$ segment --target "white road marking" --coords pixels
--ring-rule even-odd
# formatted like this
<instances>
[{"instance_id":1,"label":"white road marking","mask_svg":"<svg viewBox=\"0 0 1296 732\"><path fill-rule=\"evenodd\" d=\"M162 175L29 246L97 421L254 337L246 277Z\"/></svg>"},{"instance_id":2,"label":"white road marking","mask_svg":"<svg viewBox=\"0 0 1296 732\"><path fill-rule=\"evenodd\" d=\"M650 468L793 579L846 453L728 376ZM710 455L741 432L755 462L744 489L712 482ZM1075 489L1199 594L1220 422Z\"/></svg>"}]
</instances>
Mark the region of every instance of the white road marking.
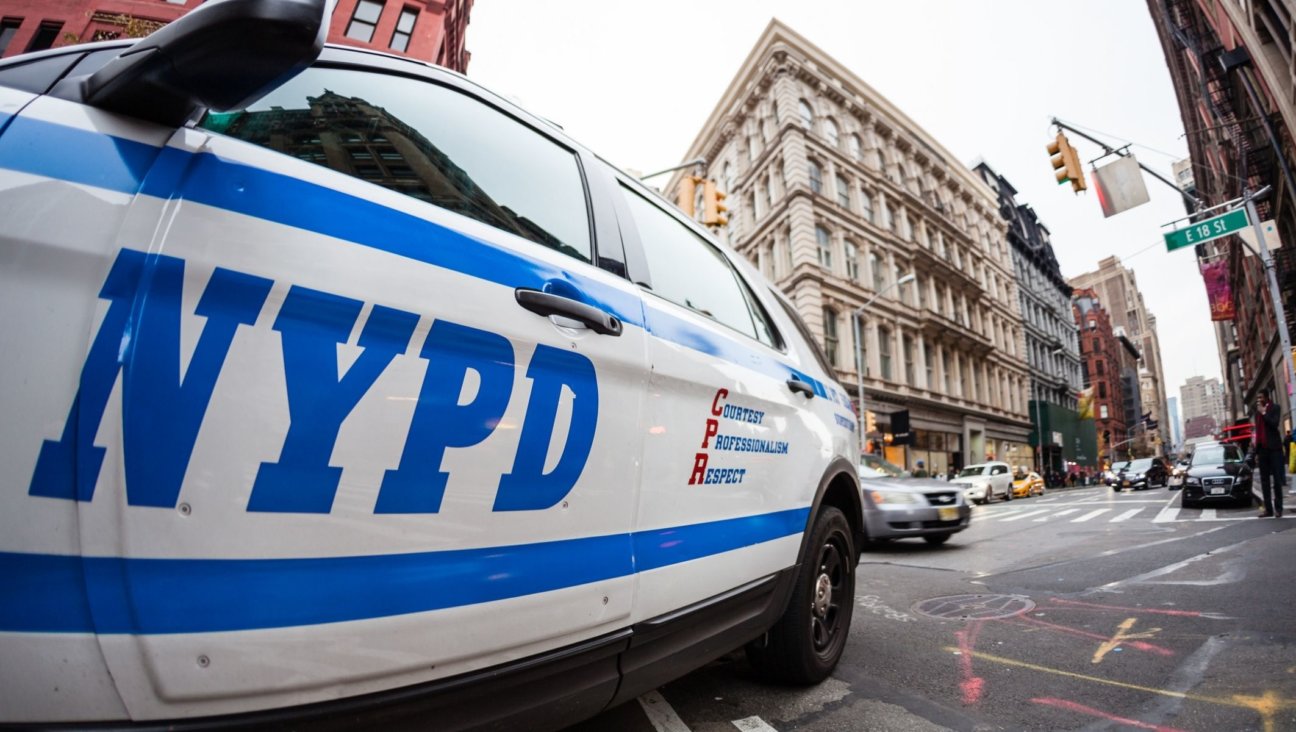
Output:
<instances>
[{"instance_id":1,"label":"white road marking","mask_svg":"<svg viewBox=\"0 0 1296 732\"><path fill-rule=\"evenodd\" d=\"M778 732L775 728L771 726L758 716L731 721L736 728L745 732Z\"/></svg>"},{"instance_id":2,"label":"white road marking","mask_svg":"<svg viewBox=\"0 0 1296 732\"><path fill-rule=\"evenodd\" d=\"M649 721L657 732L691 732L690 729L658 691L654 690L637 698Z\"/></svg>"},{"instance_id":3,"label":"white road marking","mask_svg":"<svg viewBox=\"0 0 1296 732\"><path fill-rule=\"evenodd\" d=\"M1172 508L1171 504L1178 500L1181 494L1174 494L1165 503L1162 509L1152 521L1155 523L1161 523L1175 521L1181 509L1177 508Z\"/></svg>"},{"instance_id":4,"label":"white road marking","mask_svg":"<svg viewBox=\"0 0 1296 732\"><path fill-rule=\"evenodd\" d=\"M1005 518L1000 519L1004 522L1013 521L1042 514L1049 513L1051 509L1046 508L1034 511L1029 511Z\"/></svg>"},{"instance_id":5,"label":"white road marking","mask_svg":"<svg viewBox=\"0 0 1296 732\"><path fill-rule=\"evenodd\" d=\"M1142 508L1136 508L1124 512L1112 518L1110 522L1120 522L1125 521L1142 511Z\"/></svg>"},{"instance_id":6,"label":"white road marking","mask_svg":"<svg viewBox=\"0 0 1296 732\"><path fill-rule=\"evenodd\" d=\"M1217 513L1216 509L1203 509L1198 520L1201 521L1212 521L1217 519Z\"/></svg>"},{"instance_id":7,"label":"white road marking","mask_svg":"<svg viewBox=\"0 0 1296 732\"><path fill-rule=\"evenodd\" d=\"M1072 523L1086 522L1112 509L1108 508L1102 508L1088 513L1071 520Z\"/></svg>"},{"instance_id":8,"label":"white road marking","mask_svg":"<svg viewBox=\"0 0 1296 732\"><path fill-rule=\"evenodd\" d=\"M1147 583L1148 580L1174 572L1199 561L1229 552L1253 540L1254 539L1246 539L1237 543L1214 549L1179 562L1168 565L1125 579L1102 585L1102 589L1110 589L1123 584L1136 583ZM1183 582L1182 584L1214 584L1215 580L1203 582ZM1157 584L1181 584L1175 582L1162 582ZM1227 581L1231 581L1235 577L1230 577Z\"/></svg>"},{"instance_id":9,"label":"white road marking","mask_svg":"<svg viewBox=\"0 0 1296 732\"><path fill-rule=\"evenodd\" d=\"M1044 517L1034 519L1035 522L1042 522L1047 521L1052 518L1064 516L1079 511L1079 509L1072 508L1074 509L1066 509Z\"/></svg>"}]
</instances>

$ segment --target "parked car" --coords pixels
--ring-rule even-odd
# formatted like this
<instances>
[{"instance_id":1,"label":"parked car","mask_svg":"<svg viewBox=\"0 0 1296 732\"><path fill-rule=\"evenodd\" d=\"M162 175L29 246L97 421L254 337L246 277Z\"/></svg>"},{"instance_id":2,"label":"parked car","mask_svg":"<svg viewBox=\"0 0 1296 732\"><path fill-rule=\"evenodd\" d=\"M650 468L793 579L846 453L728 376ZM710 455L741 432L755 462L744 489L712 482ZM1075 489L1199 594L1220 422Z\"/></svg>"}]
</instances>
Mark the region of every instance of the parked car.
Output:
<instances>
[{"instance_id":1,"label":"parked car","mask_svg":"<svg viewBox=\"0 0 1296 732\"><path fill-rule=\"evenodd\" d=\"M144 39L77 46L0 60L0 415L0 538L5 595L0 612L0 728L555 729L629 700L739 647L769 678L806 685L828 677L847 644L864 523L856 464L859 431L848 396L791 303L743 257L650 189L573 141L560 128L453 72L410 59L325 44L328 0L229 0L205 3Z\"/></svg>"},{"instance_id":2,"label":"parked car","mask_svg":"<svg viewBox=\"0 0 1296 732\"><path fill-rule=\"evenodd\" d=\"M1120 491L1128 488L1135 491L1166 486L1169 476L1169 472L1163 459L1159 457L1135 459L1117 473L1117 477L1112 489Z\"/></svg>"},{"instance_id":3,"label":"parked car","mask_svg":"<svg viewBox=\"0 0 1296 732\"><path fill-rule=\"evenodd\" d=\"M1006 463L994 461L966 466L952 482L961 487L968 501L985 504L991 502L997 497L1001 497L1006 501L1011 500L1013 496L1011 467Z\"/></svg>"},{"instance_id":4,"label":"parked car","mask_svg":"<svg viewBox=\"0 0 1296 732\"><path fill-rule=\"evenodd\" d=\"M1213 443L1196 446L1185 476L1181 501L1184 507L1192 508L1207 504L1231 503L1242 506L1250 506L1253 501L1253 470L1246 462L1241 450L1234 444Z\"/></svg>"},{"instance_id":5,"label":"parked car","mask_svg":"<svg viewBox=\"0 0 1296 732\"><path fill-rule=\"evenodd\" d=\"M1034 495L1043 495L1045 487L1043 478L1037 473L1026 470L1023 466L1019 466L1013 475L1012 492L1013 497L1028 497Z\"/></svg>"},{"instance_id":6,"label":"parked car","mask_svg":"<svg viewBox=\"0 0 1296 732\"><path fill-rule=\"evenodd\" d=\"M969 527L972 510L958 487L946 481L928 478L916 478L902 468L872 455L864 455L859 466L860 482L864 497L864 515L867 540L876 541L906 538L922 538L932 544L943 544L954 534Z\"/></svg>"}]
</instances>

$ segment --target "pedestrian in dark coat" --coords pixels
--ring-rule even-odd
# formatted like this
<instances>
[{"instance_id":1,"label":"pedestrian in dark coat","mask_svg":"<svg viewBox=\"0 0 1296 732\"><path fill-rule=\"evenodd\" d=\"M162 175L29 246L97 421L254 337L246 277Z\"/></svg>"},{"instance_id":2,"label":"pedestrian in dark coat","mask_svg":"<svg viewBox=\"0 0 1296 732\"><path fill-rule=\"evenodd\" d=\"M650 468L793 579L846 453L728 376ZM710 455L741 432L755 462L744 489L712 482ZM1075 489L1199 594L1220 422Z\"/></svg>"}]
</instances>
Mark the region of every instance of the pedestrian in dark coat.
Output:
<instances>
[{"instance_id":1,"label":"pedestrian in dark coat","mask_svg":"<svg viewBox=\"0 0 1296 732\"><path fill-rule=\"evenodd\" d=\"M1283 458L1284 441L1279 429L1280 415L1279 407L1269 401L1267 394L1261 393L1256 400L1256 409L1254 417L1255 451L1257 466L1259 470L1264 507L1260 517L1280 517L1284 514L1282 504L1286 473Z\"/></svg>"}]
</instances>

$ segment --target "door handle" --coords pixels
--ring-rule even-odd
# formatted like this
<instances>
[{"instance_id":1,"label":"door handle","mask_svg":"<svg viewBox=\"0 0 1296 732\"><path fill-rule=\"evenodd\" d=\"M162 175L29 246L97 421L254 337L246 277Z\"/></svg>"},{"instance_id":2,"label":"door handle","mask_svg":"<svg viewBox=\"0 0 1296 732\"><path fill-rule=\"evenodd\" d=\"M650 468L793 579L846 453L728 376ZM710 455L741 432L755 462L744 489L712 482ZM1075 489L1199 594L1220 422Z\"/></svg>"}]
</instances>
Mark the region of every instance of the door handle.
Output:
<instances>
[{"instance_id":1,"label":"door handle","mask_svg":"<svg viewBox=\"0 0 1296 732\"><path fill-rule=\"evenodd\" d=\"M516 288L515 297L518 304L530 311L543 316L559 316L579 321L595 332L603 335L620 336L622 332L622 323L617 317L600 309L567 297L528 288Z\"/></svg>"},{"instance_id":2,"label":"door handle","mask_svg":"<svg viewBox=\"0 0 1296 732\"><path fill-rule=\"evenodd\" d=\"M815 393L811 385L798 379L788 379L786 383L789 389L795 393L801 393L807 398L815 398Z\"/></svg>"}]
</instances>

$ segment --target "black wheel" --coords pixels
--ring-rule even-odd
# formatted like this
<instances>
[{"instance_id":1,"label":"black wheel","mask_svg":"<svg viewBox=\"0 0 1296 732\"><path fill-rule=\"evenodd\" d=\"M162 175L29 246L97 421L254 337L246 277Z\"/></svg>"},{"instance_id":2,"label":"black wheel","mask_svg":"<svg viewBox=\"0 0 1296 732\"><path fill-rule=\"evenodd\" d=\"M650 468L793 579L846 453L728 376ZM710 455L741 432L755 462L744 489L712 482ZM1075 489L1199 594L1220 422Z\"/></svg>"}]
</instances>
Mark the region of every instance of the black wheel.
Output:
<instances>
[{"instance_id":1,"label":"black wheel","mask_svg":"<svg viewBox=\"0 0 1296 732\"><path fill-rule=\"evenodd\" d=\"M946 543L951 538L952 534L950 533L944 533L940 534L928 535L923 537L926 542L933 545L940 545Z\"/></svg>"},{"instance_id":2,"label":"black wheel","mask_svg":"<svg viewBox=\"0 0 1296 732\"><path fill-rule=\"evenodd\" d=\"M1200 504L1198 502L1184 498L1182 501L1182 508L1197 508Z\"/></svg>"},{"instance_id":3,"label":"black wheel","mask_svg":"<svg viewBox=\"0 0 1296 732\"><path fill-rule=\"evenodd\" d=\"M1005 501L1011 501L1013 498L1013 492L1014 490L1011 484L1006 491L1005 496Z\"/></svg>"},{"instance_id":4,"label":"black wheel","mask_svg":"<svg viewBox=\"0 0 1296 732\"><path fill-rule=\"evenodd\" d=\"M849 526L842 511L826 505L815 519L805 559L798 571L789 604L781 618L768 633L766 642L757 641L747 646L747 655L754 668L767 678L795 684L814 684L826 678L836 666L844 648L853 612L856 559Z\"/></svg>"}]
</instances>

